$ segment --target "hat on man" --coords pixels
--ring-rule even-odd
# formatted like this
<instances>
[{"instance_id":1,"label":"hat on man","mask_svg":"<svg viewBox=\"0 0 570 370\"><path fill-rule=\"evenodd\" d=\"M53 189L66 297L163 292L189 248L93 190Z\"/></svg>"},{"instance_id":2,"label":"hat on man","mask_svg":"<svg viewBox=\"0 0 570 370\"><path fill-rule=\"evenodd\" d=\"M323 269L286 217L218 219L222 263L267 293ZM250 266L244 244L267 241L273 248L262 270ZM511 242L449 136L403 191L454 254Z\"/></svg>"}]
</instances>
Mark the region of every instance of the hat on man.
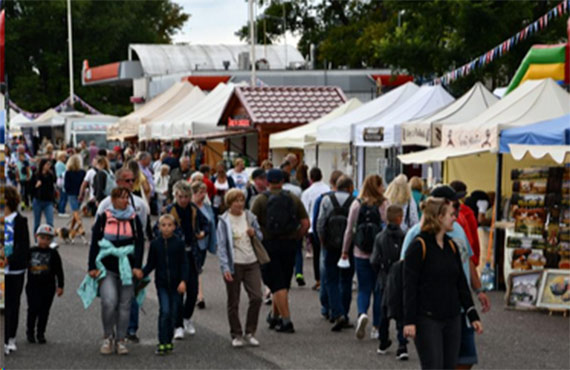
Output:
<instances>
[{"instance_id":1,"label":"hat on man","mask_svg":"<svg viewBox=\"0 0 570 370\"><path fill-rule=\"evenodd\" d=\"M269 183L279 183L283 181L283 174L282 170L278 169L272 169L267 172L267 179Z\"/></svg>"},{"instance_id":2,"label":"hat on man","mask_svg":"<svg viewBox=\"0 0 570 370\"><path fill-rule=\"evenodd\" d=\"M49 236L53 238L55 235L55 231L53 227L49 225L45 224L43 224L39 226L36 232L36 235L42 235Z\"/></svg>"},{"instance_id":3,"label":"hat on man","mask_svg":"<svg viewBox=\"0 0 570 370\"><path fill-rule=\"evenodd\" d=\"M264 169L260 168L256 168L252 173L252 179L262 178L266 178L266 173Z\"/></svg>"},{"instance_id":4,"label":"hat on man","mask_svg":"<svg viewBox=\"0 0 570 370\"><path fill-rule=\"evenodd\" d=\"M432 196L438 198L444 198L450 201L454 201L458 200L458 197L456 192L451 186L447 185L441 185L436 187L431 191L430 196Z\"/></svg>"},{"instance_id":5,"label":"hat on man","mask_svg":"<svg viewBox=\"0 0 570 370\"><path fill-rule=\"evenodd\" d=\"M457 199L461 199L466 196L467 192L467 187L465 183L459 180L455 180L450 183L450 187L454 189L457 195Z\"/></svg>"}]
</instances>

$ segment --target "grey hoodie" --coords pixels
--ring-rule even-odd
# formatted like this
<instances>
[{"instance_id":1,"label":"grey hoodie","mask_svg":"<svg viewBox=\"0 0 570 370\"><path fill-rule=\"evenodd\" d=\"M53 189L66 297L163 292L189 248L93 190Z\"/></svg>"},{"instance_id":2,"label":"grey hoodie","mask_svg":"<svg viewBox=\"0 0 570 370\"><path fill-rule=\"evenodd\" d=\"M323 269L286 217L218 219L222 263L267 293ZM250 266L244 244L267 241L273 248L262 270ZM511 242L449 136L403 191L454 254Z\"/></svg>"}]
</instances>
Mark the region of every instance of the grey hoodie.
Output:
<instances>
[{"instance_id":1,"label":"grey hoodie","mask_svg":"<svg viewBox=\"0 0 570 370\"><path fill-rule=\"evenodd\" d=\"M224 273L228 271L234 274L234 249L233 240L229 216L229 211L227 211L219 217L217 231L217 236L218 246L217 253L222 273ZM256 235L261 241L263 237L257 218L250 210L244 210L248 225L251 225L255 231Z\"/></svg>"}]
</instances>

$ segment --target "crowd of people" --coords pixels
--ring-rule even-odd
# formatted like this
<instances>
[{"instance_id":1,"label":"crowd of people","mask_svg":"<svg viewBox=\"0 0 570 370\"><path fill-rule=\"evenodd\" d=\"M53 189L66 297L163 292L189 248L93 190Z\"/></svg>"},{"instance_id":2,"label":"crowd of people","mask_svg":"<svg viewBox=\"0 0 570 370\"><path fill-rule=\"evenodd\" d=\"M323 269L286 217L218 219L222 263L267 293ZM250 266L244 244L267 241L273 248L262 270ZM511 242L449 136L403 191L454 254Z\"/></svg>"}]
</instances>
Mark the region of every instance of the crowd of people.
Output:
<instances>
[{"instance_id":1,"label":"crowd of people","mask_svg":"<svg viewBox=\"0 0 570 370\"><path fill-rule=\"evenodd\" d=\"M266 320L270 329L280 333L295 333L289 298L291 283L306 285L303 269L304 251L311 255L321 316L330 321L332 333L352 329L359 341L367 335L378 340L377 354L386 355L392 344L389 333L390 319L396 322L398 346L394 353L400 361L408 359L408 339L414 340L422 368L469 368L478 362L474 334L484 331L472 298L474 291L485 313L491 306L481 286L476 268L481 254L476 227L487 222L492 196L477 194L467 197L467 188L461 180L427 189L422 179L401 174L386 186L380 175L368 175L357 190L350 176L334 170L326 184L320 168L308 168L291 152L278 168L268 161L248 172L244 159L238 157L230 170L222 160L213 168L194 161L177 148L157 150L152 154L131 147L108 150L83 142L79 147L57 152L49 142L40 148L38 156L31 157L24 144L12 143L7 161L6 220L6 355L15 350L19 306L26 270L29 276L26 291L28 299L27 341L45 343L46 324L54 295L63 295L63 269L60 255L50 244L56 236L70 243L80 236L89 246L87 277L99 288L103 334L100 354L128 354L129 343L138 343L140 301L136 298L153 271L159 304L157 355L166 355L174 349L173 341L196 333L193 317L195 307L205 309L207 294L203 289L201 273L208 253L217 255L227 295L227 314L232 347L260 346L256 333L263 300L272 305ZM249 298L245 326L240 322L239 301L242 284ZM29 238L26 219L19 211L33 209L34 241ZM82 217L95 217L89 241L83 226ZM353 281L356 274L356 317L350 318ZM66 227L54 228L54 207L60 217L70 219Z\"/></svg>"}]
</instances>

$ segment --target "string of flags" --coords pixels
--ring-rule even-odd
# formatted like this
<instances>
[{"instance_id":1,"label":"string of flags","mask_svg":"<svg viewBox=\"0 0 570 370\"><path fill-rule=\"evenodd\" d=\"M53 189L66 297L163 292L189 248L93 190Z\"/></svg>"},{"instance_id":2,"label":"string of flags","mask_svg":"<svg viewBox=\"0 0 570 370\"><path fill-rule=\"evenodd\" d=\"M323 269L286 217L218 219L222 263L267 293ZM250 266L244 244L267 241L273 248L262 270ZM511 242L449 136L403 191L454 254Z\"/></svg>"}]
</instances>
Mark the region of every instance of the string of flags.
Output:
<instances>
[{"instance_id":1,"label":"string of flags","mask_svg":"<svg viewBox=\"0 0 570 370\"><path fill-rule=\"evenodd\" d=\"M516 45L526 39L531 35L540 31L547 27L551 20L558 18L567 13L570 6L570 0L563 0L563 1L536 20L528 25L511 37L495 47L464 65L449 72L433 80L430 84L440 84L447 85L455 80L471 73L474 69L483 67L496 59L501 57L506 54Z\"/></svg>"},{"instance_id":2,"label":"string of flags","mask_svg":"<svg viewBox=\"0 0 570 370\"><path fill-rule=\"evenodd\" d=\"M33 120L43 114L41 113L30 112L23 109L11 100L9 100L10 107L19 113L23 114L26 117ZM74 93L74 103L78 103L91 114L97 115L101 115L102 113L90 105ZM62 111L69 106L70 98L68 97L55 107L53 109L58 112Z\"/></svg>"}]
</instances>

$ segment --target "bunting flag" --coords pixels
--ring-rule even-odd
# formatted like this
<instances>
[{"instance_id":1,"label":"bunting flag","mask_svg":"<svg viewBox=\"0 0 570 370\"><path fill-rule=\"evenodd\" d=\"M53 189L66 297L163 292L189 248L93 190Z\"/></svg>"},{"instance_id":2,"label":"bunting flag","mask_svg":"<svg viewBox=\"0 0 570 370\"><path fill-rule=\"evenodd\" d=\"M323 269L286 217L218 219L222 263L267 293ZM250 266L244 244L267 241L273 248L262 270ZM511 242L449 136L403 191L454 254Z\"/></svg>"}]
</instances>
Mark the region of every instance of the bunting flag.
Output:
<instances>
[{"instance_id":1,"label":"bunting flag","mask_svg":"<svg viewBox=\"0 0 570 370\"><path fill-rule=\"evenodd\" d=\"M530 36L542 30L548 26L550 20L560 17L568 12L570 4L570 0L563 0L563 1L536 20L526 26L514 35L492 49L474 59L470 62L431 81L430 84L441 84L446 85L452 82L459 77L465 76L472 72L477 67L481 68L492 61L505 55L516 45L526 39Z\"/></svg>"},{"instance_id":2,"label":"bunting flag","mask_svg":"<svg viewBox=\"0 0 570 370\"><path fill-rule=\"evenodd\" d=\"M40 116L42 113L29 112L25 110L20 107L15 103L13 101L9 100L10 107L19 113L23 114L26 117L32 120ZM101 115L102 113L90 105L74 93L74 102L78 103L91 114L96 115ZM69 102L70 98L68 97L55 107L53 109L58 112L62 112L65 108L69 106Z\"/></svg>"}]
</instances>

